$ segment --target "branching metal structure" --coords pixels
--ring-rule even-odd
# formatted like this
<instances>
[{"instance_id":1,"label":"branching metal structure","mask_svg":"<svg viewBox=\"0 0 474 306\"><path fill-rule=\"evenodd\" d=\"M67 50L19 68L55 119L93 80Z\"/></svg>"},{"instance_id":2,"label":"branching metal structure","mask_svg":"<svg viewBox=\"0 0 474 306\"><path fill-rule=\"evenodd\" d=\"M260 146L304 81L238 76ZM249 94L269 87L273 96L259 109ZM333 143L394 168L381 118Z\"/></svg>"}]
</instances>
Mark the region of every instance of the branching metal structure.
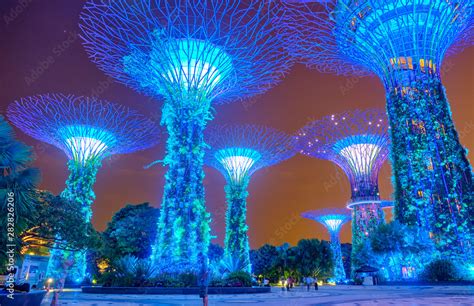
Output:
<instances>
[{"instance_id":1,"label":"branching metal structure","mask_svg":"<svg viewBox=\"0 0 474 306\"><path fill-rule=\"evenodd\" d=\"M162 123L166 125L169 134L165 164L169 165L164 193L157 240L153 257L156 263L173 270L192 270L205 261L209 242L209 215L205 210L202 166L204 153L203 131L211 116L209 110L212 103L221 103L246 98L264 92L276 84L289 68L289 56L282 50L280 36L275 33L275 17L281 7L269 0L157 0L147 1L108 0L104 1L88 1L81 16L81 25L85 47L91 58L104 72L141 93L164 99Z\"/></svg>"},{"instance_id":2,"label":"branching metal structure","mask_svg":"<svg viewBox=\"0 0 474 306\"><path fill-rule=\"evenodd\" d=\"M292 53L302 59L311 67L327 72L362 76L376 74L385 86L393 146L391 159L393 168L396 206L395 211L397 219L405 224L421 226L432 233L440 251L446 256L469 255L473 240L469 216L473 214L474 192L472 170L455 128L440 73L445 56L454 53L473 43L474 3L469 0L450 1L442 0L365 0L361 1L345 0L311 1L296 0L286 0L287 4L282 27Z\"/></svg>"},{"instance_id":3,"label":"branching metal structure","mask_svg":"<svg viewBox=\"0 0 474 306\"><path fill-rule=\"evenodd\" d=\"M159 139L159 128L157 124L131 109L109 102L87 97L61 94L46 94L21 98L8 106L8 118L25 133L36 139L50 144L62 150L68 157L69 178L66 182L66 187L61 196L76 203L81 206L86 220L90 222L92 215L91 206L95 198L93 188L99 168L103 159L111 155L129 153L148 148L156 144ZM65 258L75 259L75 263L69 274L70 278L75 281L84 279L85 273L85 253L69 252L53 249L48 269L49 276L57 280L61 278L62 272L62 264Z\"/></svg>"},{"instance_id":4,"label":"branching metal structure","mask_svg":"<svg viewBox=\"0 0 474 306\"><path fill-rule=\"evenodd\" d=\"M381 167L388 157L390 141L388 131L386 115L383 110L375 109L357 110L336 115L331 115L310 123L299 131L296 137L301 154L331 161L338 165L346 174L350 182L352 196L347 208L352 209L353 245L361 243L384 219L380 203L381 202L378 187L378 175Z\"/></svg>"},{"instance_id":5,"label":"branching metal structure","mask_svg":"<svg viewBox=\"0 0 474 306\"><path fill-rule=\"evenodd\" d=\"M246 199L248 195L247 189L251 177L257 170L277 164L291 157L296 153L294 138L275 129L256 125L225 125L213 127L206 132L206 140L212 149L207 152L205 162L220 171L228 183L225 188L227 201L225 248L225 255L241 260L247 271L251 273L251 268L249 255L248 228L246 221Z\"/></svg>"},{"instance_id":6,"label":"branching metal structure","mask_svg":"<svg viewBox=\"0 0 474 306\"><path fill-rule=\"evenodd\" d=\"M343 225L347 222L351 220L351 216L350 211L346 209L341 209L333 208L331 209L327 209L315 210L302 213L302 217L310 219L318 222L322 224L328 231L330 235L330 243L333 254L334 266L334 277L337 282L347 279L343 264L342 257L340 238L340 231Z\"/></svg>"}]
</instances>

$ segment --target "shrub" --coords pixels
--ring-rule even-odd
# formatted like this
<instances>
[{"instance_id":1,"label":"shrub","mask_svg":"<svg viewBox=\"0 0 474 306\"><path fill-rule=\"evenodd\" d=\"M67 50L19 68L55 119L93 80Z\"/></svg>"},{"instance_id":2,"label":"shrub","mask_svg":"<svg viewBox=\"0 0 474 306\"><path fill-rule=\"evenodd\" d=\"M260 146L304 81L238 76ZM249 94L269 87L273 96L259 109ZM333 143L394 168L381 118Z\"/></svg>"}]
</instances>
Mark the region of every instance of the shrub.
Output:
<instances>
[{"instance_id":1,"label":"shrub","mask_svg":"<svg viewBox=\"0 0 474 306\"><path fill-rule=\"evenodd\" d=\"M363 279L359 277L360 278L355 278L354 280L354 284L357 285L362 285L363 283Z\"/></svg>"},{"instance_id":2,"label":"shrub","mask_svg":"<svg viewBox=\"0 0 474 306\"><path fill-rule=\"evenodd\" d=\"M198 285L198 277L195 273L191 272L184 272L186 273L175 274L163 273L154 278L152 282L153 282L155 286L160 287L193 287Z\"/></svg>"},{"instance_id":3,"label":"shrub","mask_svg":"<svg viewBox=\"0 0 474 306\"><path fill-rule=\"evenodd\" d=\"M197 286L198 284L198 278L196 274L192 273L180 273L178 277L179 282L183 284L184 287L190 287Z\"/></svg>"},{"instance_id":4,"label":"shrub","mask_svg":"<svg viewBox=\"0 0 474 306\"><path fill-rule=\"evenodd\" d=\"M242 271L236 271L238 272L233 272L229 273L225 279L224 279L226 286L237 287L251 287L252 285L252 278L250 274L246 272Z\"/></svg>"},{"instance_id":5,"label":"shrub","mask_svg":"<svg viewBox=\"0 0 474 306\"><path fill-rule=\"evenodd\" d=\"M436 259L429 263L425 268L421 275L422 279L430 281L450 281L458 279L458 274L457 269L453 262L447 259Z\"/></svg>"},{"instance_id":6,"label":"shrub","mask_svg":"<svg viewBox=\"0 0 474 306\"><path fill-rule=\"evenodd\" d=\"M113 268L109 275L106 278L112 286L129 287L138 287L151 286L152 284L151 280L156 274L156 270L151 261L144 259L140 259L134 256L128 255L121 258L113 263Z\"/></svg>"},{"instance_id":7,"label":"shrub","mask_svg":"<svg viewBox=\"0 0 474 306\"><path fill-rule=\"evenodd\" d=\"M227 255L223 257L223 258L220 262L219 270L221 274L226 275L230 273L236 272L247 271L248 267L248 264L241 258L237 256Z\"/></svg>"},{"instance_id":8,"label":"shrub","mask_svg":"<svg viewBox=\"0 0 474 306\"><path fill-rule=\"evenodd\" d=\"M103 286L106 287L110 287L116 284L114 283L115 277L114 272L110 271L106 271L97 276L97 282Z\"/></svg>"},{"instance_id":9,"label":"shrub","mask_svg":"<svg viewBox=\"0 0 474 306\"><path fill-rule=\"evenodd\" d=\"M221 278L212 278L209 285L211 287L225 287L227 284L225 280Z\"/></svg>"}]
</instances>

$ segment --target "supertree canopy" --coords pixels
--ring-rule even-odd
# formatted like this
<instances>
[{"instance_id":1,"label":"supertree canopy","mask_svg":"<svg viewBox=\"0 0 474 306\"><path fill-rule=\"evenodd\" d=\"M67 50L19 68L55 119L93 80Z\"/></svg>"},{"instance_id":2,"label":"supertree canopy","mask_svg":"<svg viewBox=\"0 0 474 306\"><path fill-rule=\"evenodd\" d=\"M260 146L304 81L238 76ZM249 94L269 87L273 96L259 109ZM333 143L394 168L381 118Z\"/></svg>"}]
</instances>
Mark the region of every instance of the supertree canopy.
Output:
<instances>
[{"instance_id":1,"label":"supertree canopy","mask_svg":"<svg viewBox=\"0 0 474 306\"><path fill-rule=\"evenodd\" d=\"M227 201L226 226L225 249L225 255L240 261L247 271L251 271L249 252L249 245L247 233L248 227L246 221L246 199L248 195L247 190L250 178L257 170L273 165L292 157L295 153L295 141L291 136L271 128L254 125L224 125L214 127L206 132L206 140L211 148L206 155L206 164L212 166L220 171L226 179L227 183L225 188Z\"/></svg>"},{"instance_id":2,"label":"supertree canopy","mask_svg":"<svg viewBox=\"0 0 474 306\"><path fill-rule=\"evenodd\" d=\"M325 209L309 211L301 214L304 217L316 221L322 224L328 231L330 235L330 243L333 254L333 259L335 264L334 269L334 277L337 282L347 279L343 264L342 258L341 245L339 237L340 231L343 225L347 222L351 220L351 216L350 212L346 209L335 209Z\"/></svg>"},{"instance_id":3,"label":"supertree canopy","mask_svg":"<svg viewBox=\"0 0 474 306\"><path fill-rule=\"evenodd\" d=\"M347 208L352 209L353 243L355 245L362 242L384 219L378 187L378 175L381 167L388 157L390 141L388 131L386 115L383 110L372 109L362 111L358 110L341 114L328 116L310 123L299 131L296 137L298 141L298 147L301 154L331 161L338 165L346 174L350 182L352 196Z\"/></svg>"},{"instance_id":4,"label":"supertree canopy","mask_svg":"<svg viewBox=\"0 0 474 306\"><path fill-rule=\"evenodd\" d=\"M168 129L167 154L164 162L169 166L158 228L158 235L153 257L158 264L180 271L190 269L205 261L210 237L209 215L205 210L202 166L204 154L203 130L211 117L210 112L211 102L220 103L248 97L264 92L276 84L289 68L289 56L282 50L280 37L275 32L275 18L281 7L268 0L170 0L136 1L118 0L92 1L88 1L81 16L84 44L93 61L106 73L138 91L164 100L162 122Z\"/></svg>"},{"instance_id":5,"label":"supertree canopy","mask_svg":"<svg viewBox=\"0 0 474 306\"><path fill-rule=\"evenodd\" d=\"M15 125L31 137L50 144L64 151L68 158L69 177L66 182L66 187L61 196L80 205L87 221L90 222L92 214L91 206L95 198L93 188L99 168L103 159L114 154L129 153L151 147L159 140L159 129L154 122L134 111L122 106L109 102L81 96L58 94L48 94L28 97L16 101L8 106L8 117ZM82 280L85 274L85 253L80 254L76 252L67 252L60 250L52 250L49 266L62 267L61 259L68 258L76 261L73 268L69 274L73 280ZM48 268L50 276L56 279L60 278L61 269Z\"/></svg>"},{"instance_id":6,"label":"supertree canopy","mask_svg":"<svg viewBox=\"0 0 474 306\"><path fill-rule=\"evenodd\" d=\"M289 41L298 43L288 44L292 53L305 61L310 66L326 72L357 75L376 74L385 86L393 147L391 155L395 186L396 218L405 224L422 226L430 232L440 250L447 256L468 255L472 246L469 216L473 214L474 190L471 167L455 129L440 73L445 56L472 44L474 17L474 3L469 0L452 1L440 0L366 0L362 1L342 0L315 1L287 0L286 10L281 27Z\"/></svg>"}]
</instances>

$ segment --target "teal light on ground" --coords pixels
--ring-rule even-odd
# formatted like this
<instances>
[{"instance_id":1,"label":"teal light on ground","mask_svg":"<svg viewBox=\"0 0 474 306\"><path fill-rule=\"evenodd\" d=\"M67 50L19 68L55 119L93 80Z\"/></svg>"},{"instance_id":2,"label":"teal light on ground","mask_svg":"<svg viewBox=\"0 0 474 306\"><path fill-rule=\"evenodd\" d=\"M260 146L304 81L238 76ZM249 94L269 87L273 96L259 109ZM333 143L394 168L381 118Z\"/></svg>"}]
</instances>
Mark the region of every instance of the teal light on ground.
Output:
<instances>
[{"instance_id":1,"label":"teal light on ground","mask_svg":"<svg viewBox=\"0 0 474 306\"><path fill-rule=\"evenodd\" d=\"M468 270L470 279L473 279L474 281L474 264L472 264L468 266Z\"/></svg>"},{"instance_id":2,"label":"teal light on ground","mask_svg":"<svg viewBox=\"0 0 474 306\"><path fill-rule=\"evenodd\" d=\"M225 169L232 183L237 184L241 184L247 177L253 165L261 158L261 154L253 149L245 148L228 148L217 151L215 154L216 159L218 160Z\"/></svg>"}]
</instances>

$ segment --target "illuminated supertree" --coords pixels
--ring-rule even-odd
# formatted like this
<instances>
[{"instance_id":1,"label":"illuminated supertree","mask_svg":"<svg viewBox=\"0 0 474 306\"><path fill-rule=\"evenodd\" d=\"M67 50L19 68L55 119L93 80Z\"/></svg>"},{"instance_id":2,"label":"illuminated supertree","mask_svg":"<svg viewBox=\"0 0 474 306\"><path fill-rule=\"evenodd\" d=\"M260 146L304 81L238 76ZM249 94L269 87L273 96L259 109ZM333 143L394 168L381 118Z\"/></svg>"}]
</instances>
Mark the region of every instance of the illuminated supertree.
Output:
<instances>
[{"instance_id":1,"label":"illuminated supertree","mask_svg":"<svg viewBox=\"0 0 474 306\"><path fill-rule=\"evenodd\" d=\"M87 97L61 94L47 94L23 98L12 103L8 108L8 118L21 130L35 139L48 143L62 150L68 157L68 168L70 173L66 183L66 187L61 196L76 203L81 206L86 221L90 222L92 215L91 206L95 198L93 188L98 170L101 166L103 159L112 155L135 152L153 146L159 139L159 127L152 121L132 110L120 105ZM52 249L47 275L57 280L62 276L61 266L67 258L75 262L69 273L69 277L74 280L82 280L85 275L86 265L84 252L70 252L57 249Z\"/></svg>"},{"instance_id":2,"label":"illuminated supertree","mask_svg":"<svg viewBox=\"0 0 474 306\"><path fill-rule=\"evenodd\" d=\"M468 254L472 241L470 218L474 212L474 190L471 167L455 129L440 73L445 55L454 53L473 43L474 3L469 0L448 1L444 0L365 0L361 1L343 0L314 1L288 0L286 2L314 2L288 4L282 28L292 44L288 44L293 54L302 59L310 66L326 72L340 74L362 76L372 74L377 75L385 86L393 147L391 154L396 205L395 209L396 217L402 223L421 226L430 232L440 249L445 255Z\"/></svg>"},{"instance_id":3,"label":"illuminated supertree","mask_svg":"<svg viewBox=\"0 0 474 306\"><path fill-rule=\"evenodd\" d=\"M167 143L167 155L164 161L168 168L156 243L153 257L156 263L164 267L180 271L194 269L206 260L210 237L209 216L205 209L203 181L203 166L204 150L203 131L211 117L210 110L211 104L242 99L264 92L276 84L289 68L288 54L282 50L280 37L275 33L275 16L280 11L271 0L162 0L144 1L112 0L100 1L88 1L81 16L84 44L92 59L107 74L138 91L157 98L164 98L162 122L167 128L169 136Z\"/></svg>"},{"instance_id":4,"label":"illuminated supertree","mask_svg":"<svg viewBox=\"0 0 474 306\"><path fill-rule=\"evenodd\" d=\"M372 109L363 111L357 110L341 114L328 116L310 123L299 131L296 137L298 141L298 146L302 154L331 161L338 165L346 174L349 179L352 193L348 208L352 209L352 234L353 245L360 244L385 219L380 204L381 203L378 186L378 175L381 167L388 157L389 151L389 139L386 116L382 110Z\"/></svg>"},{"instance_id":5,"label":"illuminated supertree","mask_svg":"<svg viewBox=\"0 0 474 306\"><path fill-rule=\"evenodd\" d=\"M248 186L251 177L257 170L277 164L295 155L295 142L293 137L272 128L254 125L223 125L214 127L206 132L206 140L212 148L207 152L205 162L220 171L228 183L225 188L227 201L226 226L225 249L225 255L239 259L247 271L251 272L251 267L249 255L249 245L247 233L248 227L246 221Z\"/></svg>"},{"instance_id":6,"label":"illuminated supertree","mask_svg":"<svg viewBox=\"0 0 474 306\"><path fill-rule=\"evenodd\" d=\"M328 231L330 235L330 243L333 254L334 268L334 277L337 282L347 279L343 264L342 258L341 245L339 237L340 231L343 225L347 222L351 220L350 212L346 209L322 209L320 210L315 210L302 213L302 217L316 221L322 224Z\"/></svg>"}]
</instances>

